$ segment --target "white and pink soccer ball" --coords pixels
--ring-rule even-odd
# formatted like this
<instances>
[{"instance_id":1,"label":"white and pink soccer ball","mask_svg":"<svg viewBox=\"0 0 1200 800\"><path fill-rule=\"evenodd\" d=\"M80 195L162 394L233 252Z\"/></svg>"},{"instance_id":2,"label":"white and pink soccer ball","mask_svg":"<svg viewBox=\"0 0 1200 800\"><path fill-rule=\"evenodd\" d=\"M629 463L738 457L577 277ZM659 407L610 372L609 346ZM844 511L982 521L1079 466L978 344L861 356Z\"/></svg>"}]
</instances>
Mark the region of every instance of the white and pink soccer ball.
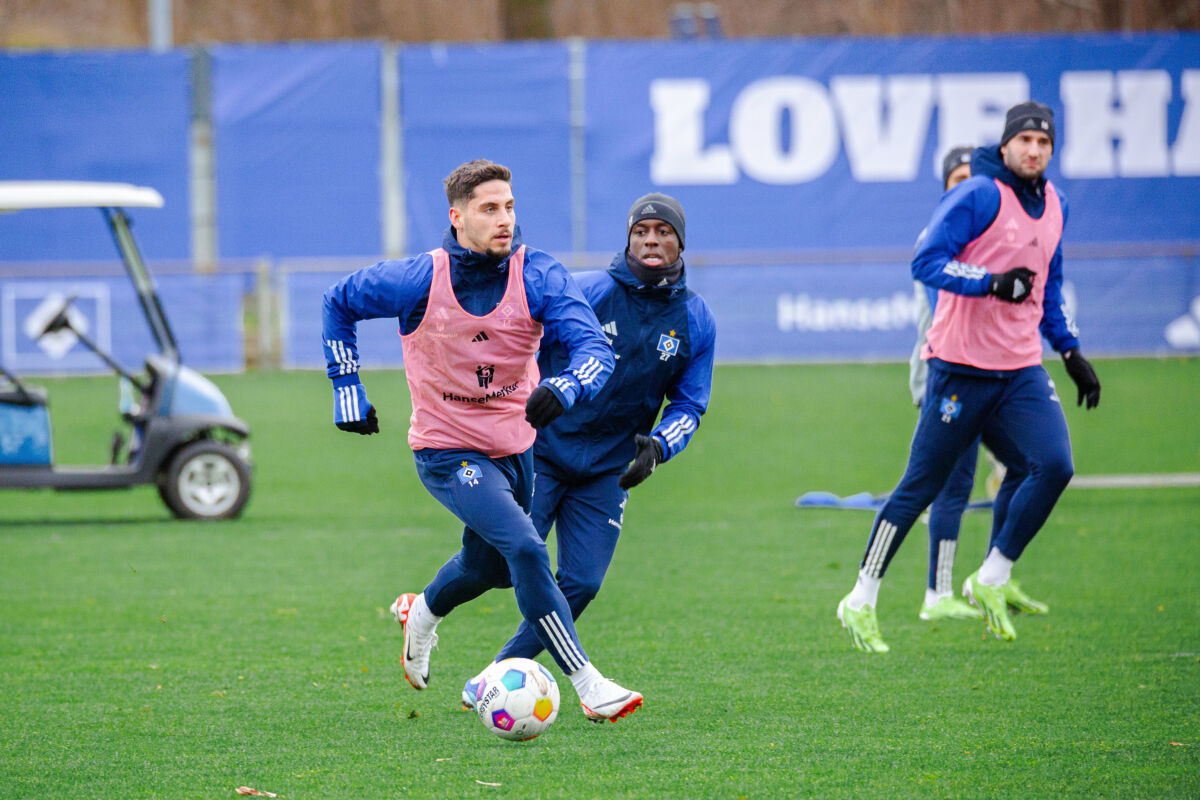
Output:
<instances>
[{"instance_id":1,"label":"white and pink soccer ball","mask_svg":"<svg viewBox=\"0 0 1200 800\"><path fill-rule=\"evenodd\" d=\"M530 740L545 732L556 719L561 701L557 683L545 667L533 660L522 658L509 658L492 664L479 675L474 687L475 711L486 729L497 736L510 740Z\"/></svg>"}]
</instances>

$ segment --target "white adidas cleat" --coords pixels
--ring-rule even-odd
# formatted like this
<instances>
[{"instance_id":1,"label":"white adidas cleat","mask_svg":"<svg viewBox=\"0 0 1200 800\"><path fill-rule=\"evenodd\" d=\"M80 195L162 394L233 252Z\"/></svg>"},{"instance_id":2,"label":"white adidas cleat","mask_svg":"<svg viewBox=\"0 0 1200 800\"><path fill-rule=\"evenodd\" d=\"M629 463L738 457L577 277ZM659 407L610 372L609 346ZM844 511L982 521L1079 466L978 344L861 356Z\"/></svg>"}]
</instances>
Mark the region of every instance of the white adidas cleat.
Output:
<instances>
[{"instance_id":1,"label":"white adidas cleat","mask_svg":"<svg viewBox=\"0 0 1200 800\"><path fill-rule=\"evenodd\" d=\"M402 664L405 678L416 690L422 690L428 687L430 672L430 657L432 649L437 645L438 637L432 628L422 636L416 629L424 626L419 623L419 617L430 615L422 594L407 593L399 596L391 606L390 611L398 623L403 626L404 636L402 655Z\"/></svg>"},{"instance_id":2,"label":"white adidas cleat","mask_svg":"<svg viewBox=\"0 0 1200 800\"><path fill-rule=\"evenodd\" d=\"M639 693L628 690L605 677L594 681L588 691L579 698L585 716L595 722L609 721L614 723L619 719L635 712L643 703L643 696Z\"/></svg>"}]
</instances>

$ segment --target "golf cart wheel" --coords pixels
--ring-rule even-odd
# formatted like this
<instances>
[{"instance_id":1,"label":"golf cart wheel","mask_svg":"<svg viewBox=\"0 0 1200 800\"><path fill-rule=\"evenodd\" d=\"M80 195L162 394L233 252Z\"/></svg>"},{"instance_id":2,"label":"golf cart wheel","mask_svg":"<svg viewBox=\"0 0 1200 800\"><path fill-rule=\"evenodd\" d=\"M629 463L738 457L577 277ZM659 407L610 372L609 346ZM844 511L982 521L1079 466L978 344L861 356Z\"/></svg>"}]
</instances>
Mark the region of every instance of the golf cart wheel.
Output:
<instances>
[{"instance_id":1,"label":"golf cart wheel","mask_svg":"<svg viewBox=\"0 0 1200 800\"><path fill-rule=\"evenodd\" d=\"M184 519L225 519L236 518L244 508L250 492L250 468L228 444L211 440L200 440L181 448L170 460L159 484L160 496L175 516Z\"/></svg>"}]
</instances>

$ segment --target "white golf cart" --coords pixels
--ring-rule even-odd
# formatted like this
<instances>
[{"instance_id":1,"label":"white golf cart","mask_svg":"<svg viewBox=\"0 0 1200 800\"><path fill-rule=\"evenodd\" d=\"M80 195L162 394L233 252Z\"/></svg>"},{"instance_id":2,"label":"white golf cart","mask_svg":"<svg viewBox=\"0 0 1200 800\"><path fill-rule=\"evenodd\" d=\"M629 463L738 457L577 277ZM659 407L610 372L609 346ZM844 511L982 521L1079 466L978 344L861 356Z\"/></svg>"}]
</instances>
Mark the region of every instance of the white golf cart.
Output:
<instances>
[{"instance_id":1,"label":"white golf cart","mask_svg":"<svg viewBox=\"0 0 1200 800\"><path fill-rule=\"evenodd\" d=\"M0 488L52 488L58 490L116 489L155 483L164 502L176 517L192 519L225 519L238 517L248 500L251 483L249 426L234 415L227 399L212 382L181 363L177 344L149 273L136 244L125 208L161 208L164 198L152 188L127 184L53 181L0 181L0 213L37 209L98 208L106 221L159 351L145 358L145 376L131 374L72 323L71 298L67 298L38 335L43 336L68 331L120 376L122 398L119 411L129 433L117 433L112 446L112 463L106 465L61 467L53 464L52 431L46 390L29 384L0 364Z\"/></svg>"}]
</instances>

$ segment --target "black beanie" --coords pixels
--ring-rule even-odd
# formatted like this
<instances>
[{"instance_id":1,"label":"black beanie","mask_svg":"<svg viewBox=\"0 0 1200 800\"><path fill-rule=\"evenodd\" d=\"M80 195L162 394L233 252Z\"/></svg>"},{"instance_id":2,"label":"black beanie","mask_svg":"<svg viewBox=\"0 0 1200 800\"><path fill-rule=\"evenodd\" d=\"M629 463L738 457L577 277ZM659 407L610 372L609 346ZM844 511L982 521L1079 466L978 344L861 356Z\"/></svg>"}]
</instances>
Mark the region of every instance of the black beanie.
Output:
<instances>
[{"instance_id":1,"label":"black beanie","mask_svg":"<svg viewBox=\"0 0 1200 800\"><path fill-rule=\"evenodd\" d=\"M1016 105L1009 109L1006 115L1005 128L1000 142L1002 146L1019 133L1026 130L1040 131L1048 134L1053 147L1055 140L1055 128L1053 111L1046 105L1033 101L1028 101Z\"/></svg>"},{"instance_id":2,"label":"black beanie","mask_svg":"<svg viewBox=\"0 0 1200 800\"><path fill-rule=\"evenodd\" d=\"M674 230L679 240L681 252L685 245L685 217L682 207L676 199L667 195L659 193L649 193L639 198L631 207L628 213L627 228L627 240L634 224L639 221L646 219L658 219L668 223Z\"/></svg>"},{"instance_id":3,"label":"black beanie","mask_svg":"<svg viewBox=\"0 0 1200 800\"><path fill-rule=\"evenodd\" d=\"M942 163L942 169L943 187L945 188L951 174L958 167L964 165L969 165L975 148L968 146L959 146L951 149L945 156Z\"/></svg>"}]
</instances>

